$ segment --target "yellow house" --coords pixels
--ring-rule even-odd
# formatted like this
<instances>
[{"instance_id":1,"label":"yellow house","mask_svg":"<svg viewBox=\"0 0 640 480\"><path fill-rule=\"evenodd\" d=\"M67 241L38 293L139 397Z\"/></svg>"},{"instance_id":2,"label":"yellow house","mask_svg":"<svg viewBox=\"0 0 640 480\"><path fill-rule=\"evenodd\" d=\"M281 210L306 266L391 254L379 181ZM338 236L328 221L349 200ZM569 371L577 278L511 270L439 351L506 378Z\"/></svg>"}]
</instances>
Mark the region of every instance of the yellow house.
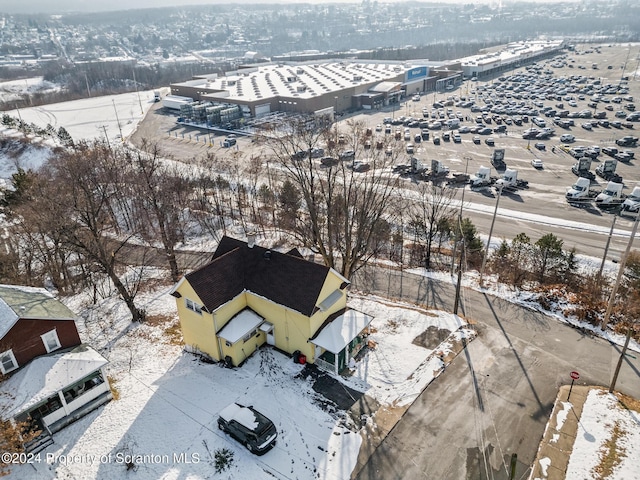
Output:
<instances>
[{"instance_id":1,"label":"yellow house","mask_svg":"<svg viewBox=\"0 0 640 480\"><path fill-rule=\"evenodd\" d=\"M186 349L235 366L241 365L259 346L267 344L289 354L304 355L307 361L337 372L343 369L362 346L362 337L373 317L346 307L348 280L331 268L305 260L296 249L286 253L279 252L225 236L221 241L210 263L186 275L175 285L170 293L175 297Z\"/></svg>"}]
</instances>

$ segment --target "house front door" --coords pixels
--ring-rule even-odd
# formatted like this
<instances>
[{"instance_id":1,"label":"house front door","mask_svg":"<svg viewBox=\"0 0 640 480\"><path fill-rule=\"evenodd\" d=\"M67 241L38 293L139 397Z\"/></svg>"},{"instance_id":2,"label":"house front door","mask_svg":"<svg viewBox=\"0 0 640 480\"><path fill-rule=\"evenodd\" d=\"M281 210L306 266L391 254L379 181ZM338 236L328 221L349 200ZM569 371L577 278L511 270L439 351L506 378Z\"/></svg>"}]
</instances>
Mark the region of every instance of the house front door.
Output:
<instances>
[{"instance_id":1,"label":"house front door","mask_svg":"<svg viewBox=\"0 0 640 480\"><path fill-rule=\"evenodd\" d=\"M265 321L262 325L259 326L260 330L265 332L266 336L266 343L272 346L276 346L275 345L274 326L270 323Z\"/></svg>"}]
</instances>

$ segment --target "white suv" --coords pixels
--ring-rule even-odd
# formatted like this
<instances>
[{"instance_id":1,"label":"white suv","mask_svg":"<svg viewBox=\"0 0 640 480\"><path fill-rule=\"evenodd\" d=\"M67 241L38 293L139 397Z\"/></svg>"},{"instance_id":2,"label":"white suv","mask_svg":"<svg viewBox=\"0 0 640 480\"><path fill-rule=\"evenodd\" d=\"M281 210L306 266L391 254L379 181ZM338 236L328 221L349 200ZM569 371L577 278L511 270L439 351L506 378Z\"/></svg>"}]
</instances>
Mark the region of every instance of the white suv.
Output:
<instances>
[{"instance_id":1,"label":"white suv","mask_svg":"<svg viewBox=\"0 0 640 480\"><path fill-rule=\"evenodd\" d=\"M560 137L560 141L563 142L571 142L575 141L575 139L574 135L570 134L564 134Z\"/></svg>"}]
</instances>

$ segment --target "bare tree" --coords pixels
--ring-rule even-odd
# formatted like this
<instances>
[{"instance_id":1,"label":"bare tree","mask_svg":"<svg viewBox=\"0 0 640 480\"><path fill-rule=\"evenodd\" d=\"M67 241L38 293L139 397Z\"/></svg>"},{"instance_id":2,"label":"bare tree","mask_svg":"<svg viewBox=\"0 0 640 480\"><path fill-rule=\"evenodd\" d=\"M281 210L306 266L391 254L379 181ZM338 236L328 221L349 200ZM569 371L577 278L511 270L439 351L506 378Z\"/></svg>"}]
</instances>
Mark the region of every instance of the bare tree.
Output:
<instances>
[{"instance_id":1,"label":"bare tree","mask_svg":"<svg viewBox=\"0 0 640 480\"><path fill-rule=\"evenodd\" d=\"M152 243L159 239L169 266L172 282L178 282L180 275L180 271L175 250L176 246L183 238L188 219L185 214L189 199L190 186L188 181L175 165L162 160L157 144L143 142L141 150L124 152L126 156L131 159L134 169L132 173L132 196L131 201L137 206L135 210L138 230L143 238Z\"/></svg>"},{"instance_id":2,"label":"bare tree","mask_svg":"<svg viewBox=\"0 0 640 480\"><path fill-rule=\"evenodd\" d=\"M80 142L72 149L60 152L41 168L38 194L32 197L40 199L39 207L54 219L55 231L67 249L74 253L78 261L95 265L98 270L107 275L131 313L133 322L144 320L145 312L137 307L134 300L140 285L140 275L128 282L123 273L123 250L131 244L130 240L137 232L124 232L118 222L117 197L124 194L122 188L126 183L126 157L100 143L85 144ZM127 261L143 265L146 261L146 249L127 250Z\"/></svg>"},{"instance_id":3,"label":"bare tree","mask_svg":"<svg viewBox=\"0 0 640 480\"><path fill-rule=\"evenodd\" d=\"M428 182L423 182L417 185L417 200L409 204L408 209L410 213L411 223L415 229L418 237L426 242L426 246L424 264L425 268L430 269L433 243L440 231L441 223L445 220L451 221L455 215L455 211L452 207L452 200L456 192L451 188L441 184L435 184Z\"/></svg>"},{"instance_id":4,"label":"bare tree","mask_svg":"<svg viewBox=\"0 0 640 480\"><path fill-rule=\"evenodd\" d=\"M367 131L362 123L351 122L346 133L340 133L321 119L305 117L286 122L263 139L302 198L302 206L294 227L294 232L303 244L321 255L326 265L337 269L348 279L388 242L391 205L398 182L398 178L391 174L390 168L393 158L385 155L383 150L365 149ZM327 149L337 160L340 148L354 150L355 157L365 161L364 172L356 171L346 160L325 168L316 157L320 148Z\"/></svg>"}]
</instances>

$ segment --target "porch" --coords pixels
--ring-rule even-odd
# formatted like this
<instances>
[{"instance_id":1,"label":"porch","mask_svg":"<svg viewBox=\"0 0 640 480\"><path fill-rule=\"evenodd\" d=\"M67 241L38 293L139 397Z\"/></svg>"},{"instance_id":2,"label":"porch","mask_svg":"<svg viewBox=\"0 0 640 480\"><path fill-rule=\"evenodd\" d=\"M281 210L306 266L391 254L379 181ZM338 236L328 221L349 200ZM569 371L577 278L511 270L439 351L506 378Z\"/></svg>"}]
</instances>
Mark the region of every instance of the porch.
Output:
<instances>
[{"instance_id":1,"label":"porch","mask_svg":"<svg viewBox=\"0 0 640 480\"><path fill-rule=\"evenodd\" d=\"M346 309L337 315L326 325L318 333L310 342L315 345L315 363L324 370L338 374L349 365L349 361L357 355L365 344L364 339L373 317L361 312L350 309Z\"/></svg>"},{"instance_id":2,"label":"porch","mask_svg":"<svg viewBox=\"0 0 640 480\"><path fill-rule=\"evenodd\" d=\"M107 402L112 398L104 367L109 362L92 348L86 345L81 345L70 351L38 357L11 377L2 385L3 399L0 403L0 407L5 413L5 418L21 422L32 422L50 434L58 431L90 411Z\"/></svg>"}]
</instances>

